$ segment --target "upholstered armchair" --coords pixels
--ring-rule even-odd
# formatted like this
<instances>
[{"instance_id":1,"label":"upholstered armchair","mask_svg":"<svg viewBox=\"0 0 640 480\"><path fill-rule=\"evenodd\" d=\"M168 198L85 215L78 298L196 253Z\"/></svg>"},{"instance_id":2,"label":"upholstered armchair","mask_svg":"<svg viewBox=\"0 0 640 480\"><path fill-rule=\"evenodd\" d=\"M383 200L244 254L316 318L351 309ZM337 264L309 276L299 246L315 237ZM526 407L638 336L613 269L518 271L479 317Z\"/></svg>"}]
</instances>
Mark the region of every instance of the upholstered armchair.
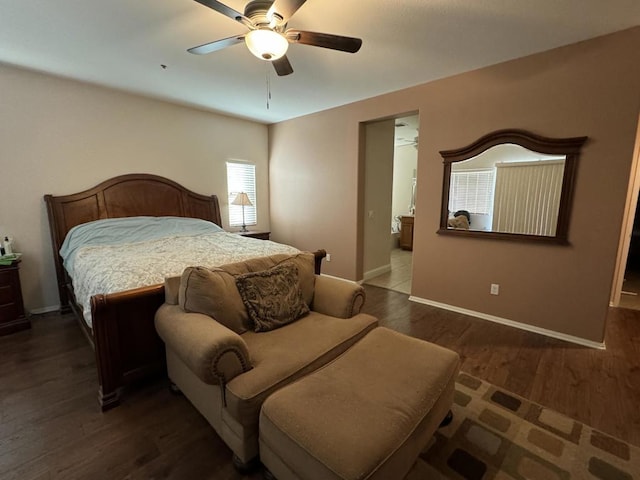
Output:
<instances>
[{"instance_id":1,"label":"upholstered armchair","mask_svg":"<svg viewBox=\"0 0 640 480\"><path fill-rule=\"evenodd\" d=\"M310 252L295 255L277 255L254 259L213 269L195 267L187 268L181 277L169 278L165 281L166 301L156 313L156 328L166 347L168 374L173 383L208 421L233 452L235 465L240 468L250 465L258 454L258 422L261 405L270 394L332 361L377 326L377 318L359 312L366 298L362 287L352 282L314 274L314 256Z\"/></svg>"}]
</instances>

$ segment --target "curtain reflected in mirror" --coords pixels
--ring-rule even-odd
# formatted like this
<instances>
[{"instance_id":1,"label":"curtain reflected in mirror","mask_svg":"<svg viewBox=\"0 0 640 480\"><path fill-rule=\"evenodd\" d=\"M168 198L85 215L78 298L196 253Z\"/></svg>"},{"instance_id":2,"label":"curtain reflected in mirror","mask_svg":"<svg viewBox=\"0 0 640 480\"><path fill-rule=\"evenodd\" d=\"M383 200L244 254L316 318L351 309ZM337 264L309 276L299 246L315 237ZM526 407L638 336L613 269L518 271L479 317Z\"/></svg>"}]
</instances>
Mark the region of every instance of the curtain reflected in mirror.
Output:
<instances>
[{"instance_id":1,"label":"curtain reflected in mirror","mask_svg":"<svg viewBox=\"0 0 640 480\"><path fill-rule=\"evenodd\" d=\"M587 137L564 139L551 139L516 130L504 130L485 136L473 144L462 149L442 152L445 167L440 233L556 242L566 243L572 189L579 150Z\"/></svg>"}]
</instances>

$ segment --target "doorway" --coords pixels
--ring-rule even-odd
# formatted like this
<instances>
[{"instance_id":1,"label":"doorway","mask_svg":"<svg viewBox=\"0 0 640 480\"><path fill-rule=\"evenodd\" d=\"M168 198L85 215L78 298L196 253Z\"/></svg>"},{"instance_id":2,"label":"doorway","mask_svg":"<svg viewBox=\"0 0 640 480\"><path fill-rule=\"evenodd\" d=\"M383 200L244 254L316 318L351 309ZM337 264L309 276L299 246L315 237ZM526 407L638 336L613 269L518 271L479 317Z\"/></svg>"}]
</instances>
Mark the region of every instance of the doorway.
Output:
<instances>
[{"instance_id":1,"label":"doorway","mask_svg":"<svg viewBox=\"0 0 640 480\"><path fill-rule=\"evenodd\" d=\"M393 120L393 136L392 175L384 180L391 191L391 205L389 222L390 228L381 231L379 235L389 235L387 246L388 253L385 257L385 264L364 272L364 283L389 289L407 294L411 294L411 288L413 237L413 222L415 211L415 203L417 188L417 162L419 139L419 118L417 114L399 117ZM370 188L369 184L364 188Z\"/></svg>"},{"instance_id":2,"label":"doorway","mask_svg":"<svg viewBox=\"0 0 640 480\"><path fill-rule=\"evenodd\" d=\"M640 310L640 208L636 207L633 225L630 237L628 253L619 304L620 307Z\"/></svg>"},{"instance_id":3,"label":"doorway","mask_svg":"<svg viewBox=\"0 0 640 480\"><path fill-rule=\"evenodd\" d=\"M640 116L639 114L631 172L627 194L623 224L619 244L610 302L610 306L636 309L640 309L640 209L639 205L640 179Z\"/></svg>"}]
</instances>

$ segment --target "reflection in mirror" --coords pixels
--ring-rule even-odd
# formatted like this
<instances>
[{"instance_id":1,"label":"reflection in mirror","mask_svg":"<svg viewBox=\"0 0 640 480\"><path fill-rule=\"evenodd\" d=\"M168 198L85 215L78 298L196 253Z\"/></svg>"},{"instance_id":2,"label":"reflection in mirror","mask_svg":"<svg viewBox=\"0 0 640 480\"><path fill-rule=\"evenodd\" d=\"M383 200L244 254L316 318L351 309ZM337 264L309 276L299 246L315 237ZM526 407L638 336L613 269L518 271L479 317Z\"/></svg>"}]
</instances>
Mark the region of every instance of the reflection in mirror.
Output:
<instances>
[{"instance_id":1,"label":"reflection in mirror","mask_svg":"<svg viewBox=\"0 0 640 480\"><path fill-rule=\"evenodd\" d=\"M454 215L460 211L467 218L469 230L503 232L508 233L555 236L559 209L565 159L565 155L547 155L531 151L515 144L501 144L493 147L470 159L452 164L451 171L449 201L449 217L448 224L450 228L459 228L460 222Z\"/></svg>"},{"instance_id":2,"label":"reflection in mirror","mask_svg":"<svg viewBox=\"0 0 640 480\"><path fill-rule=\"evenodd\" d=\"M570 200L578 152L586 137L570 139L548 139L517 130L505 130L488 135L472 145L459 150L441 152L445 162L445 172L440 233L547 241L566 243Z\"/></svg>"}]
</instances>

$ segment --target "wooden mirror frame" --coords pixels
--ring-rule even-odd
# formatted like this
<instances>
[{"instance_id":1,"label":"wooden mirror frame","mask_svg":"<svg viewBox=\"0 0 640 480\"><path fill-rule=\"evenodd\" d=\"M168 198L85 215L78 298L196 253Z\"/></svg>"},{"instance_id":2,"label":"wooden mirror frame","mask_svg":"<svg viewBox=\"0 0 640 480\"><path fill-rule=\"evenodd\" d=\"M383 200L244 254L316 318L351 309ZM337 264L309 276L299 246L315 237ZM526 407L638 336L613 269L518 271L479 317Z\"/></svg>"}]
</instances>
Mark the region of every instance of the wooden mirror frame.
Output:
<instances>
[{"instance_id":1,"label":"wooden mirror frame","mask_svg":"<svg viewBox=\"0 0 640 480\"><path fill-rule=\"evenodd\" d=\"M468 146L453 150L447 150L439 152L443 159L444 168L440 228L436 233L440 234L467 237L513 240L560 244L568 244L568 231L574 185L576 177L577 165L581 149L588 137L556 138L543 137L523 130L511 129L506 129L489 133ZM555 236L548 236L474 230L465 230L448 228L449 209L448 211L452 163L459 162L470 159L482 153L490 148L502 144L515 144L535 152L545 154L565 155L565 163L561 195Z\"/></svg>"}]
</instances>

